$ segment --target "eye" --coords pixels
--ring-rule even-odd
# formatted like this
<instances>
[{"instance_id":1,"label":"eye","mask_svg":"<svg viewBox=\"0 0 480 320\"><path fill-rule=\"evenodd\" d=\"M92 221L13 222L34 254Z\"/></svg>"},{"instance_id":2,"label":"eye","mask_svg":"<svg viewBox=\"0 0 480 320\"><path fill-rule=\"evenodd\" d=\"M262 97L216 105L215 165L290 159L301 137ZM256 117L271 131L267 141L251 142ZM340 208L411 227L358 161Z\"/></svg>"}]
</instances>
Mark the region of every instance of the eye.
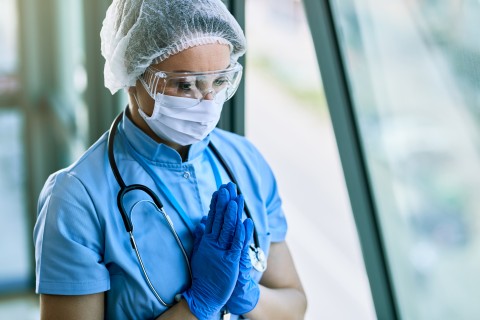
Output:
<instances>
[{"instance_id":1,"label":"eye","mask_svg":"<svg viewBox=\"0 0 480 320\"><path fill-rule=\"evenodd\" d=\"M193 90L195 87L195 83L186 79L179 79L174 83L174 87L175 87L177 91L181 91L186 92Z\"/></svg>"},{"instance_id":2,"label":"eye","mask_svg":"<svg viewBox=\"0 0 480 320\"><path fill-rule=\"evenodd\" d=\"M221 87L227 85L229 81L228 80L226 77L221 77L223 78L218 78L214 80L213 85L217 87Z\"/></svg>"},{"instance_id":3,"label":"eye","mask_svg":"<svg viewBox=\"0 0 480 320\"><path fill-rule=\"evenodd\" d=\"M178 89L185 91L187 91L191 89L192 85L190 82L179 82L177 85Z\"/></svg>"}]
</instances>

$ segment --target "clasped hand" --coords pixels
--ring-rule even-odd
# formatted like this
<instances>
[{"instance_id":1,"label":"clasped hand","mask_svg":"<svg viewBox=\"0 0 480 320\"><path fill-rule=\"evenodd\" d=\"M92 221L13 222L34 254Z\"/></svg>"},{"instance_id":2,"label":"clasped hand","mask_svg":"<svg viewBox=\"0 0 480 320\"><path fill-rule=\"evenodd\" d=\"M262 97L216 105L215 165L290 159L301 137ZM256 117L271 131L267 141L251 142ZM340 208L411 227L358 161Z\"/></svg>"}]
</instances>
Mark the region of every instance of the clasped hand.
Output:
<instances>
[{"instance_id":1,"label":"clasped hand","mask_svg":"<svg viewBox=\"0 0 480 320\"><path fill-rule=\"evenodd\" d=\"M192 313L199 319L211 319L219 314L222 308L226 305L230 312L237 314L243 314L253 309L258 301L259 297L259 291L258 284L250 278L251 264L248 252L253 230L253 222L247 218L242 224L242 217L244 202L242 195L236 195L235 186L230 183L221 187L213 194L208 216L196 227L194 245L191 259L192 275L192 285L183 295Z\"/></svg>"}]
</instances>

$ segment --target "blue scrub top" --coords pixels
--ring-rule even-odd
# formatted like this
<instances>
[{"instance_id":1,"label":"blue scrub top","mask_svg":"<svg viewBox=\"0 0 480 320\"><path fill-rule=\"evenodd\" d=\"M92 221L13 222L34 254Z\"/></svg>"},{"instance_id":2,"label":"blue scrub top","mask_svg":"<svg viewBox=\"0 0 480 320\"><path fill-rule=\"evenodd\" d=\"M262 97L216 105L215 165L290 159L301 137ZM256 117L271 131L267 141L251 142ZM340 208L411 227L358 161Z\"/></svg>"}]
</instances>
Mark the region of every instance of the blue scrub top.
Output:
<instances>
[{"instance_id":1,"label":"blue scrub top","mask_svg":"<svg viewBox=\"0 0 480 320\"><path fill-rule=\"evenodd\" d=\"M117 194L120 189L107 160L107 132L77 161L69 167L52 174L47 181L40 195L34 235L36 266L36 292L42 294L69 295L85 295L106 291L106 319L154 319L167 309L156 300L146 283L117 206ZM230 166L249 206L262 248L268 256L270 243L285 241L287 226L275 180L271 169L255 147L243 137L216 128L206 139L192 145L189 150L188 161L183 162L177 151L163 144L157 143L137 127L124 115L115 138L115 158L121 174L126 184L142 184L152 189L163 203L188 254L193 246L191 233L164 193L130 153L135 152L164 183L195 225L207 214L212 194L217 188L212 164L209 160L207 144L212 141ZM188 286L190 279L184 258L165 220L149 201L148 196L144 192L136 191L125 197L124 205L133 222L135 238L150 279L161 297L168 302L172 302L176 294L184 291ZM230 181L224 169L214 156L214 166L220 173L223 183ZM252 270L255 281L260 281L261 273Z\"/></svg>"}]
</instances>

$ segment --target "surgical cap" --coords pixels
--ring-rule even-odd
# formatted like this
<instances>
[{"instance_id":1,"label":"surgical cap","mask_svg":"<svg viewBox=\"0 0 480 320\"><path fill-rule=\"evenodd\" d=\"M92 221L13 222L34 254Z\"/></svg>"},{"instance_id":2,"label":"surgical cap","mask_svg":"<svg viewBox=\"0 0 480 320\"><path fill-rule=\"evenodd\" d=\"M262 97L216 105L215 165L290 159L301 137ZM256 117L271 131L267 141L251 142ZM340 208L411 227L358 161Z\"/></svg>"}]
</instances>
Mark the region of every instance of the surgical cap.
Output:
<instances>
[{"instance_id":1,"label":"surgical cap","mask_svg":"<svg viewBox=\"0 0 480 320\"><path fill-rule=\"evenodd\" d=\"M134 86L137 78L152 64L158 63L188 48L200 45L217 43L230 45L230 59L232 63L245 53L245 37L241 28L221 0L114 0L107 11L100 34L102 54L106 60L104 72L105 86L113 93L124 87Z\"/></svg>"}]
</instances>

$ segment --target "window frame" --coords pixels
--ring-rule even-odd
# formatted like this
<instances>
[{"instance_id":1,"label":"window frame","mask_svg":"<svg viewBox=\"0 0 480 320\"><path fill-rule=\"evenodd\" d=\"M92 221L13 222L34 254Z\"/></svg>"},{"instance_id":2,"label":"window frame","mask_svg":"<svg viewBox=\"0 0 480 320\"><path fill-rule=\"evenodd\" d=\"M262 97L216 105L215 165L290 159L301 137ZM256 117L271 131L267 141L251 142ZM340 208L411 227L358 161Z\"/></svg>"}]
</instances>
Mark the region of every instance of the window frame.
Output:
<instances>
[{"instance_id":1,"label":"window frame","mask_svg":"<svg viewBox=\"0 0 480 320\"><path fill-rule=\"evenodd\" d=\"M386 248L381 236L381 229L378 214L373 196L373 191L367 170L365 154L360 139L359 126L353 106L352 92L349 86L345 62L341 54L339 37L340 31L336 29L335 18L333 14L332 1L314 0L303 0L316 52L332 123L337 142L340 157L361 247L377 317L381 319L400 319L399 309L394 294L392 276L386 258Z\"/></svg>"}]
</instances>

